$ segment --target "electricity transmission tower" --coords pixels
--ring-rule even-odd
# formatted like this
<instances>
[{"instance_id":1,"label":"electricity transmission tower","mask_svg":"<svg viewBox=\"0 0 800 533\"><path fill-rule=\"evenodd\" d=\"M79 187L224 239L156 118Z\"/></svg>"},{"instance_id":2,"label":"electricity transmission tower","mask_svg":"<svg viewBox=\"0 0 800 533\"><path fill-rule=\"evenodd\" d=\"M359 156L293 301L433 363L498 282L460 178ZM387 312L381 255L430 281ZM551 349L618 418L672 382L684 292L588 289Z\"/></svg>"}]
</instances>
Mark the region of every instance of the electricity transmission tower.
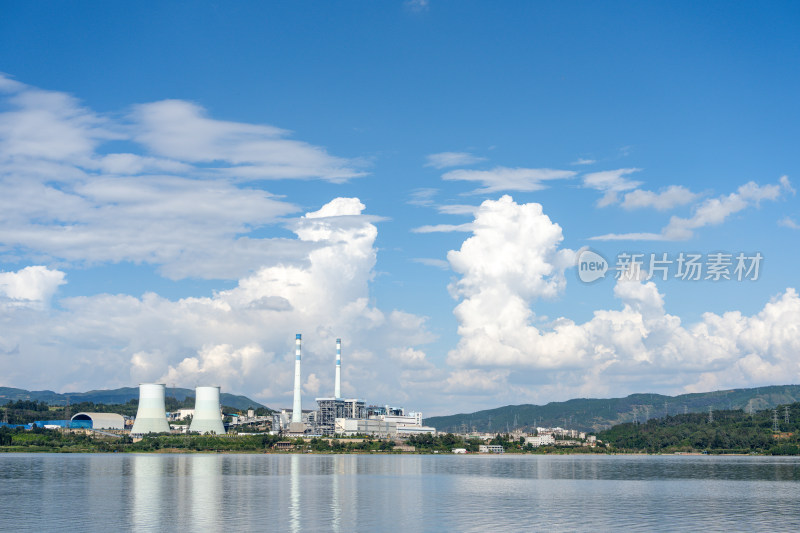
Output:
<instances>
[{"instance_id":1,"label":"electricity transmission tower","mask_svg":"<svg viewBox=\"0 0 800 533\"><path fill-rule=\"evenodd\" d=\"M778 432L779 429L778 424L778 411L776 407L774 410L773 408L773 426L772 428L773 432Z\"/></svg>"},{"instance_id":2,"label":"electricity transmission tower","mask_svg":"<svg viewBox=\"0 0 800 533\"><path fill-rule=\"evenodd\" d=\"M787 425L787 427L790 422L789 413L789 408L790 407L786 406L784 408L784 420Z\"/></svg>"},{"instance_id":3,"label":"electricity transmission tower","mask_svg":"<svg viewBox=\"0 0 800 533\"><path fill-rule=\"evenodd\" d=\"M709 423L713 423L713 410L712 406L709 406L708 410L709 412L708 417L708 421Z\"/></svg>"}]
</instances>

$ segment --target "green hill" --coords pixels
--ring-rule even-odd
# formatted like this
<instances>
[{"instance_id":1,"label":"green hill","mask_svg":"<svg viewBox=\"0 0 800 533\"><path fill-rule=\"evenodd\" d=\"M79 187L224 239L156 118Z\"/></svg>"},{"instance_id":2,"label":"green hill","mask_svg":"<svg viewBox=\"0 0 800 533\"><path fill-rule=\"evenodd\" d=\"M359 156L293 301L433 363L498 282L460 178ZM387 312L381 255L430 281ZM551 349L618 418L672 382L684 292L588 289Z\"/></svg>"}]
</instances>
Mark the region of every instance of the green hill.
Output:
<instances>
[{"instance_id":1,"label":"green hill","mask_svg":"<svg viewBox=\"0 0 800 533\"><path fill-rule=\"evenodd\" d=\"M740 410L715 410L710 413L694 413L669 416L659 419L651 419L645 423L625 423L600 432L596 437L616 452L679 453L683 452L736 453L743 454L800 455L800 402L748 414Z\"/></svg>"},{"instance_id":2,"label":"green hill","mask_svg":"<svg viewBox=\"0 0 800 533\"><path fill-rule=\"evenodd\" d=\"M655 394L635 394L622 398L596 399L575 399L563 402L554 402L543 405L513 405L471 413L427 418L424 423L446 432L483 431L504 431L515 428L526 429L538 426L551 427L558 426L596 432L623 423L636 421L643 422L652 418L662 418L666 415L707 412L709 407L715 410L749 410L757 411L800 401L800 385L782 385L745 389L737 389L670 396Z\"/></svg>"},{"instance_id":3,"label":"green hill","mask_svg":"<svg viewBox=\"0 0 800 533\"><path fill-rule=\"evenodd\" d=\"M0 405L13 401L22 400L43 401L53 406L62 406L67 404L67 398L71 404L90 402L97 404L123 404L133 399L138 399L139 392L138 387L127 387L110 390L94 390L86 392L72 392L62 394L47 390L41 391L35 391L6 387L0 387ZM235 395L223 392L220 396L221 404L239 409L267 407L260 403L241 395ZM188 396L194 397L195 391L191 389L167 387L166 396L175 398L181 402Z\"/></svg>"}]
</instances>

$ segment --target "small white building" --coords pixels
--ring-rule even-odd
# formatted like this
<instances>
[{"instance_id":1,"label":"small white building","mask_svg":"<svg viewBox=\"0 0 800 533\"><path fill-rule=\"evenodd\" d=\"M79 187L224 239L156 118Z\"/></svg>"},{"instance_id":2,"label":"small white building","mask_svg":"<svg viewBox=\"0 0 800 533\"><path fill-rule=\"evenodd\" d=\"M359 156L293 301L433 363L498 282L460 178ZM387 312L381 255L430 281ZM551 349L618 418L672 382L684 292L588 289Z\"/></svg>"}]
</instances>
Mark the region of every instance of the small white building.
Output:
<instances>
[{"instance_id":1,"label":"small white building","mask_svg":"<svg viewBox=\"0 0 800 533\"><path fill-rule=\"evenodd\" d=\"M182 408L170 413L169 420L174 421L183 420L189 417L194 417L195 409L186 408Z\"/></svg>"},{"instance_id":2,"label":"small white building","mask_svg":"<svg viewBox=\"0 0 800 533\"><path fill-rule=\"evenodd\" d=\"M397 435L398 429L394 423L376 419L363 419L335 418L334 434L348 436L353 436L358 434L375 436L385 438L393 437Z\"/></svg>"},{"instance_id":3,"label":"small white building","mask_svg":"<svg viewBox=\"0 0 800 533\"><path fill-rule=\"evenodd\" d=\"M502 445L481 444L483 445L479 445L479 453L490 453L501 454L505 452Z\"/></svg>"},{"instance_id":4,"label":"small white building","mask_svg":"<svg viewBox=\"0 0 800 533\"><path fill-rule=\"evenodd\" d=\"M436 428L428 426L397 426L396 432L398 437L409 437L413 435L427 434L436 435Z\"/></svg>"},{"instance_id":5,"label":"small white building","mask_svg":"<svg viewBox=\"0 0 800 533\"><path fill-rule=\"evenodd\" d=\"M452 451L453 454L466 454L467 452L468 451L464 448L453 448Z\"/></svg>"},{"instance_id":6,"label":"small white building","mask_svg":"<svg viewBox=\"0 0 800 533\"><path fill-rule=\"evenodd\" d=\"M544 446L549 445L555 445L555 439L553 434L544 434L546 435L541 435L529 437L525 437L525 445L530 444L534 447Z\"/></svg>"}]
</instances>

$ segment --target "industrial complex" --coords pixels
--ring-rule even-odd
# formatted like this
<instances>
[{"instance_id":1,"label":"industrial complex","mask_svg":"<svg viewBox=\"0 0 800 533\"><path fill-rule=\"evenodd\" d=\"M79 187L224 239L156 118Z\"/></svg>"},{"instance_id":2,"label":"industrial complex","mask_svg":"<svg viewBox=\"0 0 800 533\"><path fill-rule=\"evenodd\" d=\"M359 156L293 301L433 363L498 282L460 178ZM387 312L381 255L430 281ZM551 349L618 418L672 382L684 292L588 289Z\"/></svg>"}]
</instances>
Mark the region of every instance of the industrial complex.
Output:
<instances>
[{"instance_id":1,"label":"industrial complex","mask_svg":"<svg viewBox=\"0 0 800 533\"><path fill-rule=\"evenodd\" d=\"M295 341L295 368L293 406L291 411L284 409L273 415L272 432L294 436L334 436L371 435L385 438L402 437L423 433L435 434L435 428L423 426L421 412L407 412L402 408L385 406L369 405L362 399L341 397L341 352L342 344L341 339L336 339L336 350L334 388L334 397L316 398L317 410L302 411L301 371L302 353L302 335L297 333Z\"/></svg>"},{"instance_id":2,"label":"industrial complex","mask_svg":"<svg viewBox=\"0 0 800 533\"><path fill-rule=\"evenodd\" d=\"M69 420L34 423L41 426L79 428L116 434L129 433L134 439L144 435L182 432L218 435L236 432L245 425L257 426L275 435L324 437L366 435L384 438L401 438L425 433L436 434L435 428L423 426L421 412L406 412L404 408L385 405L368 405L364 400L353 398L342 398L341 391L342 361L342 340L336 339L336 352L333 397L316 398L317 409L303 411L301 390L302 376L302 335L297 333L295 340L295 365L293 407L275 412L270 416L256 416L252 408L243 416L235 415L225 418L220 401L220 386L197 386L195 390L195 409L179 409L175 412L166 413L166 384L150 383L139 383L139 399L135 418L109 413L77 413Z\"/></svg>"}]
</instances>

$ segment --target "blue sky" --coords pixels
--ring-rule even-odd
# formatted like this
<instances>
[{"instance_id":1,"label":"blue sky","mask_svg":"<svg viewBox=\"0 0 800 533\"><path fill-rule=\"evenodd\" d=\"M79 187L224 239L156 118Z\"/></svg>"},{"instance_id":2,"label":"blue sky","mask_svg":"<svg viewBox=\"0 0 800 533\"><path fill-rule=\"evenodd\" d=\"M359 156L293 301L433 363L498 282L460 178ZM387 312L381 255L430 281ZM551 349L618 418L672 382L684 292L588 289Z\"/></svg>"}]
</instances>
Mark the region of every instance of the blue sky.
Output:
<instances>
[{"instance_id":1,"label":"blue sky","mask_svg":"<svg viewBox=\"0 0 800 533\"><path fill-rule=\"evenodd\" d=\"M304 402L332 393L334 338L343 337L344 394L438 414L508 404L651 392L674 393L793 382L800 378L800 308L795 277L800 219L797 189L799 7L794 3L479 2L419 2L124 3L0 3L0 385L67 391L128 386L155 380L185 386L216 384L279 408L290 403L294 332L305 334ZM648 264L635 279L614 281L615 260L619 253L730 254L762 255L758 281L647 279ZM588 245L611 263L608 277L587 285L576 276L576 253Z\"/></svg>"}]
</instances>

